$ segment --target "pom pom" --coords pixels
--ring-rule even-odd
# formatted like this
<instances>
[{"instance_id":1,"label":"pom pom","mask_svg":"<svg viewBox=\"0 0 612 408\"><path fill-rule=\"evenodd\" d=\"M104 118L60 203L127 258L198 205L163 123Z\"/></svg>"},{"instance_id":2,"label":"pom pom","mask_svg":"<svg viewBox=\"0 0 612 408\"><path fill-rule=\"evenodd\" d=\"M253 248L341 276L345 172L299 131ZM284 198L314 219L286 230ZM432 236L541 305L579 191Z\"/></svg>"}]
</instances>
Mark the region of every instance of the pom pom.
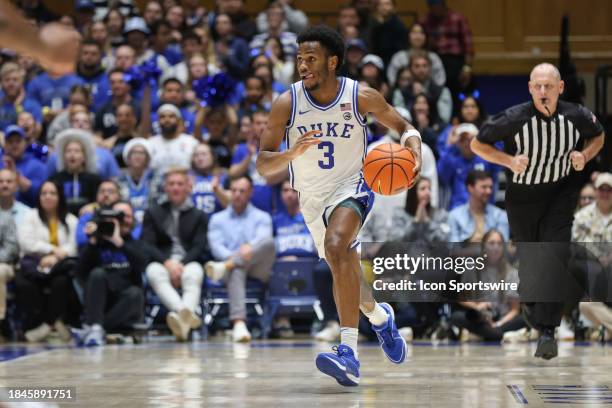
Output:
<instances>
[{"instance_id":1,"label":"pom pom","mask_svg":"<svg viewBox=\"0 0 612 408\"><path fill-rule=\"evenodd\" d=\"M200 101L201 106L214 108L226 104L236 88L236 82L231 77L224 73L219 73L211 77L210 76L201 78L197 80L193 81L192 88Z\"/></svg>"},{"instance_id":2,"label":"pom pom","mask_svg":"<svg viewBox=\"0 0 612 408\"><path fill-rule=\"evenodd\" d=\"M149 83L152 88L157 84L162 72L158 67L156 58L155 56L138 66L133 66L124 72L124 79L131 87L133 91L138 91L143 87L145 83Z\"/></svg>"}]
</instances>

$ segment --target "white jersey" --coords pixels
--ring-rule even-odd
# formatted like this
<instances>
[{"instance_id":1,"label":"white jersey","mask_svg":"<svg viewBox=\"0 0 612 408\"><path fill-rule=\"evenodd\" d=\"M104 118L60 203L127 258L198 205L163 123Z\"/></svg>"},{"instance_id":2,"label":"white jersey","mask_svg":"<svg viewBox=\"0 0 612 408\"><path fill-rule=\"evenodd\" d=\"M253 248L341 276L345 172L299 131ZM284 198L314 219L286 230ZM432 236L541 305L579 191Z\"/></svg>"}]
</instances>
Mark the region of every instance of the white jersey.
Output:
<instances>
[{"instance_id":1,"label":"white jersey","mask_svg":"<svg viewBox=\"0 0 612 408\"><path fill-rule=\"evenodd\" d=\"M365 118L358 113L358 87L357 82L345 77L339 77L340 85L338 94L334 100L325 107L316 103L300 81L291 85L292 110L290 119L285 132L285 143L289 149L301 135L312 130L318 130L322 132L320 144L311 147L302 155L292 161L289 166L290 180L292 187L302 193L319 193L335 191L339 185L350 183L359 183L362 176L361 171L366 152L367 138Z\"/></svg>"}]
</instances>

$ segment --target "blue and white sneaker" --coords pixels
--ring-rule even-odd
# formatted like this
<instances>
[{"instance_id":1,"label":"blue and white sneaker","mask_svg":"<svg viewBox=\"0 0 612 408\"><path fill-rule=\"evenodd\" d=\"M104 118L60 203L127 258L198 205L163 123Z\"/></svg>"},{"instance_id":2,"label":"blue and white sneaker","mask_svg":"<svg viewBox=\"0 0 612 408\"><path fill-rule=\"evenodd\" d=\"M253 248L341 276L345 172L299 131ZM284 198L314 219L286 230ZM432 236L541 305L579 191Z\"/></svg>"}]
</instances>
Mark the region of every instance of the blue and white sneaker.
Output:
<instances>
[{"instance_id":1,"label":"blue and white sneaker","mask_svg":"<svg viewBox=\"0 0 612 408\"><path fill-rule=\"evenodd\" d=\"M372 329L375 331L382 349L387 357L392 363L401 364L405 359L407 352L407 346L405 341L399 332L395 324L393 308L387 303L380 303L379 305L388 313L388 319L386 323L380 326L372 325Z\"/></svg>"},{"instance_id":2,"label":"blue and white sneaker","mask_svg":"<svg viewBox=\"0 0 612 408\"><path fill-rule=\"evenodd\" d=\"M359 370L360 364L354 354L353 350L348 346L342 344L331 348L336 353L320 353L316 359L316 367L322 372L336 379L339 384L345 386L355 386L359 385L360 377Z\"/></svg>"},{"instance_id":3,"label":"blue and white sneaker","mask_svg":"<svg viewBox=\"0 0 612 408\"><path fill-rule=\"evenodd\" d=\"M97 324L93 324L90 329L86 335L83 341L85 347L94 347L103 346L105 343L105 332L101 325Z\"/></svg>"},{"instance_id":4,"label":"blue and white sneaker","mask_svg":"<svg viewBox=\"0 0 612 408\"><path fill-rule=\"evenodd\" d=\"M70 330L72 337L75 342L76 347L83 347L84 345L84 340L87 334L90 329L90 326L84 324L82 329L72 328L70 328Z\"/></svg>"}]
</instances>

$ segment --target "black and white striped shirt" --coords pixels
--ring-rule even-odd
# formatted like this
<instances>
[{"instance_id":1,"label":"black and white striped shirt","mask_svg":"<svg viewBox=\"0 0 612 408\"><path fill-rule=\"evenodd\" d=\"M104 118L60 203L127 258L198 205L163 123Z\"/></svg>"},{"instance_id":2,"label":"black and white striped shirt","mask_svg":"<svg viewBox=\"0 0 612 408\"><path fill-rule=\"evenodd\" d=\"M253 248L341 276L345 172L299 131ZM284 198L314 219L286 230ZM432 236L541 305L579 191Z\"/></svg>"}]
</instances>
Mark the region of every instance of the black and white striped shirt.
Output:
<instances>
[{"instance_id":1,"label":"black and white striped shirt","mask_svg":"<svg viewBox=\"0 0 612 408\"><path fill-rule=\"evenodd\" d=\"M527 186L554 183L561 181L569 175L572 170L570 158L570 153L576 149L580 140L593 138L603 133L603 128L592 112L583 106L559 100L557 110L551 117L546 117L537 110L532 102L514 106L488 120L480 129L477 139L484 143L493 144L500 141L504 142L504 150L511 155L526 155L529 159L529 164L525 172L519 175L508 172L508 179L511 184Z\"/></svg>"}]
</instances>

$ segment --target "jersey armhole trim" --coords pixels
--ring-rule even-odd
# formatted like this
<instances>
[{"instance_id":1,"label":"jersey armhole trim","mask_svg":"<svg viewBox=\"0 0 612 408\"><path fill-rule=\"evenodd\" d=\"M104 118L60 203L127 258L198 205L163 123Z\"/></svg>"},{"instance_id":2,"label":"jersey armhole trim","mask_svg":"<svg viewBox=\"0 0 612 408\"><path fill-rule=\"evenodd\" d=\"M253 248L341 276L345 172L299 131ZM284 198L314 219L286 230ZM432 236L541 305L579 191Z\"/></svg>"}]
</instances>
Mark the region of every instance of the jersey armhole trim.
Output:
<instances>
[{"instance_id":1,"label":"jersey armhole trim","mask_svg":"<svg viewBox=\"0 0 612 408\"><path fill-rule=\"evenodd\" d=\"M361 115L358 108L358 82L354 80L353 93L353 99L354 113L355 117L360 125L362 126L366 126L367 125L366 118Z\"/></svg>"},{"instance_id":2,"label":"jersey armhole trim","mask_svg":"<svg viewBox=\"0 0 612 408\"><path fill-rule=\"evenodd\" d=\"M291 104L291 112L289 121L285 128L288 129L292 127L293 126L296 109L297 105L296 96L296 92L294 86L294 84L291 84L290 88Z\"/></svg>"}]
</instances>

